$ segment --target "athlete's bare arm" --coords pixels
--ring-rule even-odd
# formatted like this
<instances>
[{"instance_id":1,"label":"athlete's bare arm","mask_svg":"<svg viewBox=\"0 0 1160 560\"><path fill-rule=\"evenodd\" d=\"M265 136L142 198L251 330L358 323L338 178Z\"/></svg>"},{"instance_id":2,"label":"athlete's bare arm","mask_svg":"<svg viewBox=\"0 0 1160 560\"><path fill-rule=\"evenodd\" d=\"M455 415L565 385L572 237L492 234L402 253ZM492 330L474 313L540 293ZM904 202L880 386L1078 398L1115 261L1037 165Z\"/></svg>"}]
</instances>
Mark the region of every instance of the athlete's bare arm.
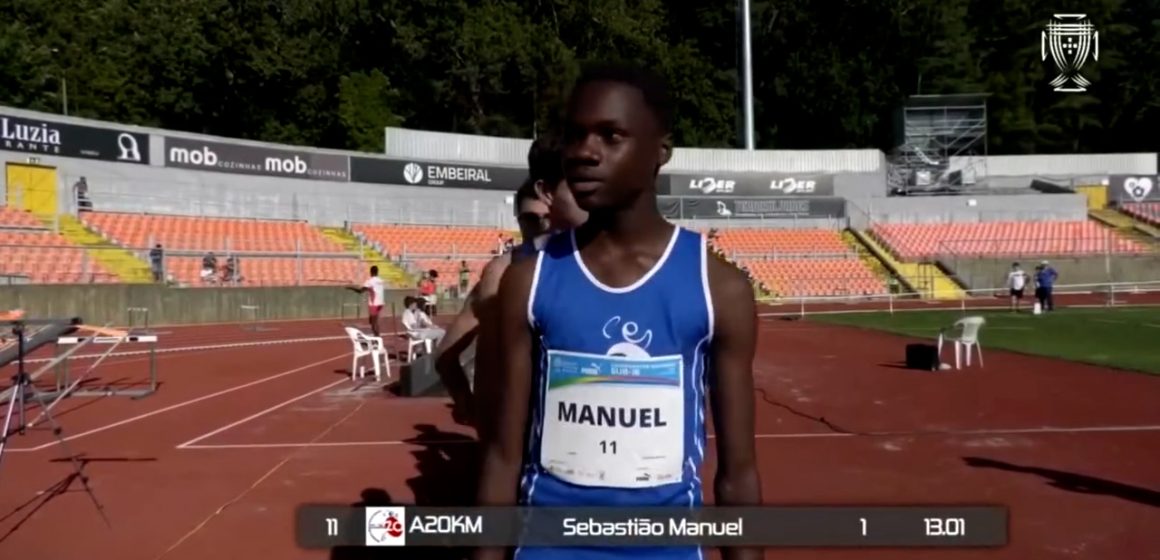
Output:
<instances>
[{"instance_id":1,"label":"athlete's bare arm","mask_svg":"<svg viewBox=\"0 0 1160 560\"><path fill-rule=\"evenodd\" d=\"M708 262L708 276L714 307L714 336L710 351L709 392L717 441L718 465L715 482L715 504L723 506L747 506L761 504L760 482L756 466L755 445L754 395L752 365L755 355L757 321L755 300L752 286L741 270L712 257ZM722 549L723 560L755 560L761 557L760 549Z\"/></svg>"},{"instance_id":2,"label":"athlete's bare arm","mask_svg":"<svg viewBox=\"0 0 1160 560\"><path fill-rule=\"evenodd\" d=\"M499 355L498 375L487 381L487 392L480 392L480 398L495 398L485 409L495 417L483 425L488 426L487 436L482 437L483 457L477 500L480 506L514 506L517 501L518 477L522 466L525 428L527 421L532 378L532 338L527 316L527 309L536 259L527 259L513 263L503 277L497 304L499 337L497 341L503 350ZM499 560L505 557L504 549L479 549L474 556L476 560ZM477 388L482 388L481 379L477 378Z\"/></svg>"},{"instance_id":3,"label":"athlete's bare arm","mask_svg":"<svg viewBox=\"0 0 1160 560\"><path fill-rule=\"evenodd\" d=\"M510 255L501 255L488 262L481 273L480 281L471 291L463 308L450 327L436 352L436 370L461 412L469 416L463 420L472 421L480 399L473 398L470 384L460 359L463 352L473 341L477 342L475 363L476 387L478 391L479 371L489 369L483 362L495 353L486 351L488 337L481 336L481 318L488 314L488 308L493 305L501 278L510 261Z\"/></svg>"},{"instance_id":4,"label":"athlete's bare arm","mask_svg":"<svg viewBox=\"0 0 1160 560\"><path fill-rule=\"evenodd\" d=\"M435 369L454 402L455 408L454 416L457 422L472 422L473 414L473 407L470 382L461 362L462 353L477 339L478 322L474 307L478 292L478 284L468 294L463 307L450 326L435 352Z\"/></svg>"},{"instance_id":5,"label":"athlete's bare arm","mask_svg":"<svg viewBox=\"0 0 1160 560\"><path fill-rule=\"evenodd\" d=\"M502 322L502 314L499 309L501 282L512 261L511 253L492 259L485 269L479 284L479 292L475 307L475 312L479 322L475 360L475 396L474 400L475 426L481 442L485 441L491 429L490 424L495 420L494 411L498 399L503 395L504 389L502 384L498 382L501 352L500 330Z\"/></svg>"}]
</instances>

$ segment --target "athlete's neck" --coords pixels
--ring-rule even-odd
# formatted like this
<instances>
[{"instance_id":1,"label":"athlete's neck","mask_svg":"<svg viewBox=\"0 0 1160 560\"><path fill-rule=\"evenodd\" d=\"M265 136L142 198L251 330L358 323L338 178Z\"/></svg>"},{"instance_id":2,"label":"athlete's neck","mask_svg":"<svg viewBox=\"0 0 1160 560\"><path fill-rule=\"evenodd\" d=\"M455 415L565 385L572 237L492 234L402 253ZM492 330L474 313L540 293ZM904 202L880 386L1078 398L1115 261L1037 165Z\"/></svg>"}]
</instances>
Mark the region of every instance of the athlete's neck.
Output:
<instances>
[{"instance_id":1,"label":"athlete's neck","mask_svg":"<svg viewBox=\"0 0 1160 560\"><path fill-rule=\"evenodd\" d=\"M590 225L594 233L600 232L611 241L619 245L633 245L657 236L661 232L668 232L670 225L658 211L655 193L645 192L627 207L592 210L586 225Z\"/></svg>"}]
</instances>

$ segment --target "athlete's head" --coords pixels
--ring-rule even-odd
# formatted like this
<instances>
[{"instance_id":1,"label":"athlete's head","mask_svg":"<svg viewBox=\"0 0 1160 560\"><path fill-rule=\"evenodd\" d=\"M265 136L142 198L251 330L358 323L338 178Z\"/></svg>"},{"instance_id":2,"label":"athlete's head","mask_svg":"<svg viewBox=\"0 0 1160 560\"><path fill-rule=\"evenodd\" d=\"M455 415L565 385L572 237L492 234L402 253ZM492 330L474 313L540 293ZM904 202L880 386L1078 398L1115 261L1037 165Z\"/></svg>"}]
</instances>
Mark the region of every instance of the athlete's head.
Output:
<instances>
[{"instance_id":1,"label":"athlete's head","mask_svg":"<svg viewBox=\"0 0 1160 560\"><path fill-rule=\"evenodd\" d=\"M646 193L654 192L657 172L670 159L672 151L671 133L673 117L673 103L667 87L662 79L645 70L623 65L604 65L590 68L583 73L574 86L568 103L564 124L563 151L565 176L579 207L587 211L630 206Z\"/></svg>"},{"instance_id":2,"label":"athlete's head","mask_svg":"<svg viewBox=\"0 0 1160 560\"><path fill-rule=\"evenodd\" d=\"M377 266L378 265L374 265L370 267L369 272L370 276L374 277L378 276L379 270Z\"/></svg>"},{"instance_id":3,"label":"athlete's head","mask_svg":"<svg viewBox=\"0 0 1160 560\"><path fill-rule=\"evenodd\" d=\"M406 296L404 299L404 305L406 309L415 310L418 308L419 298L411 296Z\"/></svg>"},{"instance_id":4,"label":"athlete's head","mask_svg":"<svg viewBox=\"0 0 1160 560\"><path fill-rule=\"evenodd\" d=\"M529 178L534 184L538 197L548 205L552 228L558 230L569 229L583 224L587 219L587 213L578 207L565 181L563 166L563 156L560 143L555 138L548 136L541 136L533 142L528 155Z\"/></svg>"},{"instance_id":5,"label":"athlete's head","mask_svg":"<svg viewBox=\"0 0 1160 560\"><path fill-rule=\"evenodd\" d=\"M535 186L535 182L529 177L516 192L515 199L515 206L517 222L523 239L538 242L550 232L549 215L549 208L546 202L540 198Z\"/></svg>"}]
</instances>

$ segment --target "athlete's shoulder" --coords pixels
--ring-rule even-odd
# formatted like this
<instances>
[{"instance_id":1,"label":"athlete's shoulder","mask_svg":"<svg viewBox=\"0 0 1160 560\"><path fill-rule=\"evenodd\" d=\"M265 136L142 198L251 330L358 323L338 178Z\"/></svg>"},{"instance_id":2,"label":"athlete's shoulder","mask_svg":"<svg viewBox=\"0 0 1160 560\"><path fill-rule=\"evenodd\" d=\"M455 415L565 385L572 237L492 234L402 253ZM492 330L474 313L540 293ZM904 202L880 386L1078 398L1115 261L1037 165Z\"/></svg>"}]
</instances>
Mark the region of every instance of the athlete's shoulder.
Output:
<instances>
[{"instance_id":1,"label":"athlete's shoulder","mask_svg":"<svg viewBox=\"0 0 1160 560\"><path fill-rule=\"evenodd\" d=\"M710 247L706 246L706 272L711 295L714 300L738 303L747 300L752 304L755 300L754 290L748 276L739 268L719 255Z\"/></svg>"}]
</instances>

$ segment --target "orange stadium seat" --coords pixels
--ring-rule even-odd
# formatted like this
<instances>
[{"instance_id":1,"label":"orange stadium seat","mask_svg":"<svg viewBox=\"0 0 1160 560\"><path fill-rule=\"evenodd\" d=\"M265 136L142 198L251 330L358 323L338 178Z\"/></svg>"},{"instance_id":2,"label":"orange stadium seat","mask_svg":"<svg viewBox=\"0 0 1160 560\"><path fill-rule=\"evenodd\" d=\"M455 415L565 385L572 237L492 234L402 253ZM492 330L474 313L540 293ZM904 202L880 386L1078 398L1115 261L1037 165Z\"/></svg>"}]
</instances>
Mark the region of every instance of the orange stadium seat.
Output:
<instances>
[{"instance_id":1,"label":"orange stadium seat","mask_svg":"<svg viewBox=\"0 0 1160 560\"><path fill-rule=\"evenodd\" d=\"M1114 253L1139 253L1147 251L1144 246L1092 221L1071 221L1067 222L1000 222L933 224L880 224L873 227L872 233L900 258L904 260L931 258L941 254L991 256L1067 256L1101 254L1109 250Z\"/></svg>"},{"instance_id":2,"label":"orange stadium seat","mask_svg":"<svg viewBox=\"0 0 1160 560\"><path fill-rule=\"evenodd\" d=\"M378 225L358 224L353 226L353 231L364 238L368 242L378 246L383 253L393 257L409 255L438 256L479 256L492 254L499 248L501 239L506 239L512 235L498 228L396 225Z\"/></svg>"},{"instance_id":3,"label":"orange stadium seat","mask_svg":"<svg viewBox=\"0 0 1160 560\"><path fill-rule=\"evenodd\" d=\"M714 246L739 265L746 267L755 280L782 297L884 294L887 288L884 282L856 256L843 239L840 231L823 229L731 229L717 230L713 242Z\"/></svg>"},{"instance_id":4,"label":"orange stadium seat","mask_svg":"<svg viewBox=\"0 0 1160 560\"><path fill-rule=\"evenodd\" d=\"M326 285L343 286L359 282L365 274L364 267L354 258L303 257L299 259L292 257L254 257L244 255L237 258L242 285L253 286ZM190 286L209 285L200 279L201 257L171 257L166 260L167 271L176 281ZM224 258L219 257L218 262L219 268L225 264Z\"/></svg>"},{"instance_id":5,"label":"orange stadium seat","mask_svg":"<svg viewBox=\"0 0 1160 560\"><path fill-rule=\"evenodd\" d=\"M0 206L0 228L40 229L48 229L37 218L30 213L26 211L10 208L6 206Z\"/></svg>"},{"instance_id":6,"label":"orange stadium seat","mask_svg":"<svg viewBox=\"0 0 1160 560\"><path fill-rule=\"evenodd\" d=\"M867 295L887 293L887 285L857 257L829 259L787 259L742 261L753 276L780 297Z\"/></svg>"},{"instance_id":7,"label":"orange stadium seat","mask_svg":"<svg viewBox=\"0 0 1160 560\"><path fill-rule=\"evenodd\" d=\"M1123 203L1120 207L1123 212L1135 218L1153 225L1160 226L1160 203L1154 202L1146 202L1144 203Z\"/></svg>"},{"instance_id":8,"label":"orange stadium seat","mask_svg":"<svg viewBox=\"0 0 1160 560\"><path fill-rule=\"evenodd\" d=\"M18 231L0 229L0 276L27 278L28 283L106 283L119 281L116 277L108 272L90 257L83 248L75 246L62 237L52 232Z\"/></svg>"},{"instance_id":9,"label":"orange stadium seat","mask_svg":"<svg viewBox=\"0 0 1160 560\"><path fill-rule=\"evenodd\" d=\"M140 214L100 213L87 213L83 216L87 225L120 245L135 249L144 249L156 242L171 250L218 251L319 252L336 253L344 251L340 244L325 237L306 222L176 216Z\"/></svg>"},{"instance_id":10,"label":"orange stadium seat","mask_svg":"<svg viewBox=\"0 0 1160 560\"><path fill-rule=\"evenodd\" d=\"M359 259L354 255L343 258L344 249L339 243L324 236L306 222L113 213L89 213L84 216L85 224L112 241L127 248L144 252L154 243L160 243L168 251L217 252L219 267L224 266L229 253L238 253L241 285L265 286L282 285L339 285L354 282L362 273ZM192 286L209 285L200 279L201 257L172 255L166 258L166 273L179 283Z\"/></svg>"},{"instance_id":11,"label":"orange stadium seat","mask_svg":"<svg viewBox=\"0 0 1160 560\"><path fill-rule=\"evenodd\" d=\"M484 267L489 259L473 258L465 259L443 258L439 259L427 258L411 261L413 270L417 272L422 271L434 270L438 272L437 286L442 290L458 286L461 261L465 260L470 272L470 286L474 286L478 281Z\"/></svg>"}]
</instances>

